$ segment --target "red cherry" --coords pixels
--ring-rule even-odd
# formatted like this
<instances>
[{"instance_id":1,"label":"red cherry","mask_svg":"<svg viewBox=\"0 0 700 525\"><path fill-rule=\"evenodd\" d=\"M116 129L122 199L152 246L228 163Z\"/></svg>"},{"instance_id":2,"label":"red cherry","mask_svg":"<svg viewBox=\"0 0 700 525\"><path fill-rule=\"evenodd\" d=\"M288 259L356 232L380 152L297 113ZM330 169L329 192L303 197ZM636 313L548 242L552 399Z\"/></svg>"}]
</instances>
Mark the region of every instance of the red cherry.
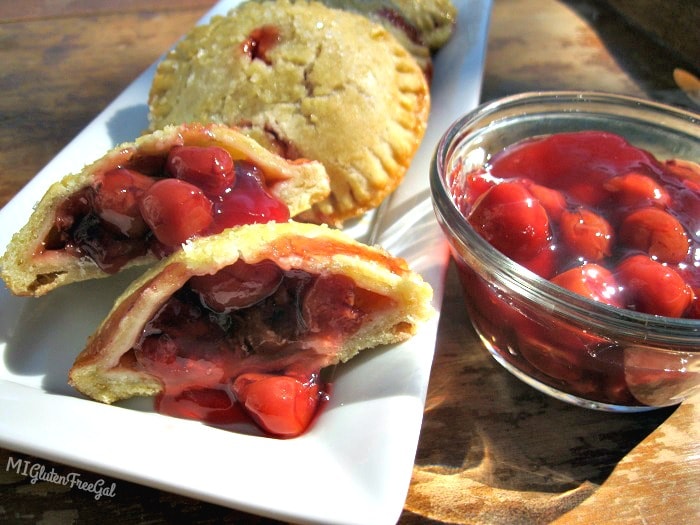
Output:
<instances>
[{"instance_id":1,"label":"red cherry","mask_svg":"<svg viewBox=\"0 0 700 525\"><path fill-rule=\"evenodd\" d=\"M679 263L685 260L688 254L690 246L687 234L681 223L673 216L663 210L653 207L648 207L637 210L626 216L619 227L619 236L622 243L629 247L643 251L661 262L674 263Z\"/></svg>"},{"instance_id":2,"label":"red cherry","mask_svg":"<svg viewBox=\"0 0 700 525\"><path fill-rule=\"evenodd\" d=\"M570 200L585 206L597 207L608 195L601 184L604 179L599 173L596 184L591 184L587 179L594 177L592 173L591 175L583 175L583 179L578 181L572 181L566 189L566 193Z\"/></svg>"},{"instance_id":3,"label":"red cherry","mask_svg":"<svg viewBox=\"0 0 700 525\"><path fill-rule=\"evenodd\" d=\"M617 206L627 206L654 205L660 207L664 207L670 205L671 199L667 191L655 180L651 177L642 173L634 171L625 174L613 177L609 179L603 184L604 188L610 192L614 201Z\"/></svg>"},{"instance_id":4,"label":"red cherry","mask_svg":"<svg viewBox=\"0 0 700 525\"><path fill-rule=\"evenodd\" d=\"M464 173L461 162L453 171L450 178L451 193L455 198L455 203L462 213L466 215L473 204L487 191L491 188L496 185L496 181L482 168Z\"/></svg>"},{"instance_id":5,"label":"red cherry","mask_svg":"<svg viewBox=\"0 0 700 525\"><path fill-rule=\"evenodd\" d=\"M625 259L616 267L615 274L618 281L622 287L628 307L641 312L670 317L681 317L694 299L693 290L675 270L652 259L645 255L635 255Z\"/></svg>"},{"instance_id":6,"label":"red cherry","mask_svg":"<svg viewBox=\"0 0 700 525\"><path fill-rule=\"evenodd\" d=\"M143 194L154 183L154 179L131 169L121 168L116 168L106 172L99 177L95 185L94 205L95 211L105 224L116 232L131 238L136 238L144 235L147 230L147 226L143 220L139 208L139 201Z\"/></svg>"},{"instance_id":7,"label":"red cherry","mask_svg":"<svg viewBox=\"0 0 700 525\"><path fill-rule=\"evenodd\" d=\"M517 350L527 362L538 370L549 376L578 386L585 382L586 345L589 341L577 331L565 326L560 326L530 322L523 325L517 332Z\"/></svg>"},{"instance_id":8,"label":"red cherry","mask_svg":"<svg viewBox=\"0 0 700 525\"><path fill-rule=\"evenodd\" d=\"M700 289L694 289L693 291L694 295L694 299L692 303L690 309L689 307L686 317L693 319L700 319Z\"/></svg>"},{"instance_id":9,"label":"red cherry","mask_svg":"<svg viewBox=\"0 0 700 525\"><path fill-rule=\"evenodd\" d=\"M489 189L476 203L468 218L475 230L497 249L507 256L517 261L531 259L549 244L551 236L548 216L544 208L521 183L514 182L504 182Z\"/></svg>"},{"instance_id":10,"label":"red cherry","mask_svg":"<svg viewBox=\"0 0 700 525\"><path fill-rule=\"evenodd\" d=\"M140 210L144 219L158 240L168 246L176 246L184 242L207 229L212 222L212 203L203 193L200 189L193 185L177 179L164 179L156 182L147 190L140 201Z\"/></svg>"},{"instance_id":11,"label":"red cherry","mask_svg":"<svg viewBox=\"0 0 700 525\"><path fill-rule=\"evenodd\" d=\"M700 193L700 164L691 161L685 160L672 159L667 161L664 165L666 172L683 183L688 189L697 193Z\"/></svg>"},{"instance_id":12,"label":"red cherry","mask_svg":"<svg viewBox=\"0 0 700 525\"><path fill-rule=\"evenodd\" d=\"M190 183L202 189L207 195L218 196L227 188L233 185L235 181L234 163L229 152L217 146L202 147L190 146L176 146L171 149L166 162L166 169L175 177Z\"/></svg>"},{"instance_id":13,"label":"red cherry","mask_svg":"<svg viewBox=\"0 0 700 525\"><path fill-rule=\"evenodd\" d=\"M619 296L619 287L612 273L607 269L597 264L589 263L571 269L557 275L551 279L551 282L589 299L618 307L622 306Z\"/></svg>"},{"instance_id":14,"label":"red cherry","mask_svg":"<svg viewBox=\"0 0 700 525\"><path fill-rule=\"evenodd\" d=\"M191 277L190 284L192 289L198 293L204 305L217 312L226 312L251 306L271 295L276 291L283 279L283 272L273 261L265 261L255 264L247 264L240 260L235 263L218 271L216 274Z\"/></svg>"},{"instance_id":15,"label":"red cherry","mask_svg":"<svg viewBox=\"0 0 700 525\"><path fill-rule=\"evenodd\" d=\"M559 253L555 246L550 244L549 246L542 250L533 258L519 261L519 264L523 266L541 277L549 280L555 273L558 263L559 257Z\"/></svg>"},{"instance_id":16,"label":"red cherry","mask_svg":"<svg viewBox=\"0 0 700 525\"><path fill-rule=\"evenodd\" d=\"M234 381L232 389L240 403L256 423L265 431L279 437L296 437L307 429L316 411L319 400L319 388L314 375L304 381L290 376L255 373L244 373Z\"/></svg>"},{"instance_id":17,"label":"red cherry","mask_svg":"<svg viewBox=\"0 0 700 525\"><path fill-rule=\"evenodd\" d=\"M540 203L544 208L551 219L558 220L562 212L566 209L567 205L566 199L560 191L525 180L523 182L532 194Z\"/></svg>"},{"instance_id":18,"label":"red cherry","mask_svg":"<svg viewBox=\"0 0 700 525\"><path fill-rule=\"evenodd\" d=\"M581 257L585 260L592 262L599 261L610 255L612 251L613 235L613 229L603 217L585 208L581 208L574 210L566 210L560 215L559 230L563 242L575 257Z\"/></svg>"}]
</instances>

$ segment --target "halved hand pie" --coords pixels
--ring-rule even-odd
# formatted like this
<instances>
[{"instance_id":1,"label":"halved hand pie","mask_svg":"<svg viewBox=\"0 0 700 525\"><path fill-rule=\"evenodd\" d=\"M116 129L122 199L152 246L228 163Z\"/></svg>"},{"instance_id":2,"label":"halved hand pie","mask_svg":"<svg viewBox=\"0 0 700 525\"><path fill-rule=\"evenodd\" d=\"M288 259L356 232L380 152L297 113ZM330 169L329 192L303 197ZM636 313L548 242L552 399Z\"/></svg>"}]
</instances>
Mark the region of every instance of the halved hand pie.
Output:
<instances>
[{"instance_id":1,"label":"halved hand pie","mask_svg":"<svg viewBox=\"0 0 700 525\"><path fill-rule=\"evenodd\" d=\"M19 295L41 295L63 284L107 275L129 266L151 262L171 252L192 237L213 234L235 225L274 220L285 221L308 209L329 194L329 180L321 163L301 159L290 162L270 152L245 135L225 126L192 124L177 127L171 126L115 148L77 174L68 176L51 186L34 211L28 222L13 238L1 260L3 278L12 292Z\"/></svg>"},{"instance_id":2,"label":"halved hand pie","mask_svg":"<svg viewBox=\"0 0 700 525\"><path fill-rule=\"evenodd\" d=\"M160 412L222 424L235 419L235 407L243 407L264 430L274 435L290 437L303 431L313 415L323 388L318 382L320 369L348 360L365 348L402 341L414 334L419 324L432 315L432 288L406 266L406 262L382 250L356 242L343 233L324 226L291 222L240 226L214 236L196 239L152 268L126 290L76 360L69 377L70 384L89 397L107 403L134 396L157 396Z\"/></svg>"}]
</instances>

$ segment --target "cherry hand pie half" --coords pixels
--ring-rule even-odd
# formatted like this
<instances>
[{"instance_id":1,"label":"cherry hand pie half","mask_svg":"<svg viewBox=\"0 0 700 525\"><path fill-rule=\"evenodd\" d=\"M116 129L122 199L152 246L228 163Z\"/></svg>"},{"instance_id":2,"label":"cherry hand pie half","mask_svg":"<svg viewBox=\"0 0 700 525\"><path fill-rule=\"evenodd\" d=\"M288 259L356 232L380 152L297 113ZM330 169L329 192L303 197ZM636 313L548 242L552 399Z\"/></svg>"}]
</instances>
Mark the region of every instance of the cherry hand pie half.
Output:
<instances>
[{"instance_id":1,"label":"cherry hand pie half","mask_svg":"<svg viewBox=\"0 0 700 525\"><path fill-rule=\"evenodd\" d=\"M149 96L150 129L185 122L218 122L237 127L266 147L289 159L306 158L321 161L330 176L331 194L302 215L305 222L322 222L336 226L377 206L400 184L424 135L430 106L429 88L425 76L413 57L386 28L356 13L330 8L315 2L278 0L243 3L226 16L215 16L208 24L197 26L184 37L159 65L155 73Z\"/></svg>"},{"instance_id":2,"label":"cherry hand pie half","mask_svg":"<svg viewBox=\"0 0 700 525\"><path fill-rule=\"evenodd\" d=\"M312 418L323 390L318 378L321 369L350 359L363 349L407 340L432 313L432 289L401 260L376 247L368 247L327 226L292 222L248 225L229 229L217 235L195 239L147 271L118 298L111 312L91 337L69 372L69 383L85 395L105 403L136 396L156 396L159 412L219 424L231 422L233 406L241 408L270 435L289 437L301 433Z\"/></svg>"},{"instance_id":3,"label":"cherry hand pie half","mask_svg":"<svg viewBox=\"0 0 700 525\"><path fill-rule=\"evenodd\" d=\"M270 152L250 138L233 129L219 125L192 124L165 128L116 147L77 174L68 176L51 186L36 207L27 224L14 236L0 262L2 275L10 290L17 295L42 295L57 287L71 282L109 275L125 267L152 262L168 254L192 237L214 234L228 227L242 224L287 220L307 210L330 193L328 177L321 163L301 159L289 161Z\"/></svg>"}]
</instances>

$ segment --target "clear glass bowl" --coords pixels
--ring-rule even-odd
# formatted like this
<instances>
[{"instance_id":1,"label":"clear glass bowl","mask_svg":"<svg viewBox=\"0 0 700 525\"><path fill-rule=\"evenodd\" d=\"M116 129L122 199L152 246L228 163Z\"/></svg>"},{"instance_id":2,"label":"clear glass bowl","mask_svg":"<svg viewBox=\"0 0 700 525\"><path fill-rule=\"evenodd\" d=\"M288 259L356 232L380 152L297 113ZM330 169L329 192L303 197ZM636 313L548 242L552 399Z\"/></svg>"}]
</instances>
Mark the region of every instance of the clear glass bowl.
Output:
<instances>
[{"instance_id":1,"label":"clear glass bowl","mask_svg":"<svg viewBox=\"0 0 700 525\"><path fill-rule=\"evenodd\" d=\"M474 230L455 204L448 183L456 170L469 171L488 161L492 155L525 138L562 132L589 130L607 131L623 136L635 146L648 150L661 160L674 158L700 162L700 115L635 98L598 93L550 92L517 95L486 104L456 121L444 134L436 149L430 172L430 182L435 213L448 241L458 269L471 322L486 348L497 361L521 380L558 399L593 409L624 412L633 412L677 404L700 389L700 321L651 315L615 307L591 300L551 283L516 263L495 249Z\"/></svg>"}]
</instances>

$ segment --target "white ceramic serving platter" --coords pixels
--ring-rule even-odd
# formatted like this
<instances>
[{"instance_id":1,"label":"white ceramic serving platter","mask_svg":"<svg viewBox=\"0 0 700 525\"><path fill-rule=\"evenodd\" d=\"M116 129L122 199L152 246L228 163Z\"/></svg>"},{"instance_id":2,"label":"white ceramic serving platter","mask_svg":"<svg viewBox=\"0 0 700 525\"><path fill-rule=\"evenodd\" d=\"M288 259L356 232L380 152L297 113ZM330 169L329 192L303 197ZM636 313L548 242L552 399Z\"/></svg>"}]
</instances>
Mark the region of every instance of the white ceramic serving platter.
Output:
<instances>
[{"instance_id":1,"label":"white ceramic serving platter","mask_svg":"<svg viewBox=\"0 0 700 525\"><path fill-rule=\"evenodd\" d=\"M437 333L437 316L411 340L395 347L370 350L335 371L333 397L309 432L293 440L277 440L245 432L237 433L153 413L149 399L112 407L82 398L66 384L67 371L88 337L108 311L114 299L136 274L132 271L111 278L70 285L41 298L16 298L2 284L0 301L0 446L95 472L257 514L293 522L353 524L395 523L401 514L412 472ZM402 257L434 287L436 310L441 306L448 251L432 211L428 180L429 163L437 140L453 120L478 105L491 0L458 0L459 16L455 36L436 58L432 90L433 106L427 134L403 184L379 212L349 227L350 234L365 241L370 237L394 254ZM93 161L118 142L133 140L147 125L146 99L155 65L136 80L36 176L0 213L0 249L4 250L12 233L24 224L35 203L51 183ZM203 19L226 12L238 1L220 1Z\"/></svg>"}]
</instances>

